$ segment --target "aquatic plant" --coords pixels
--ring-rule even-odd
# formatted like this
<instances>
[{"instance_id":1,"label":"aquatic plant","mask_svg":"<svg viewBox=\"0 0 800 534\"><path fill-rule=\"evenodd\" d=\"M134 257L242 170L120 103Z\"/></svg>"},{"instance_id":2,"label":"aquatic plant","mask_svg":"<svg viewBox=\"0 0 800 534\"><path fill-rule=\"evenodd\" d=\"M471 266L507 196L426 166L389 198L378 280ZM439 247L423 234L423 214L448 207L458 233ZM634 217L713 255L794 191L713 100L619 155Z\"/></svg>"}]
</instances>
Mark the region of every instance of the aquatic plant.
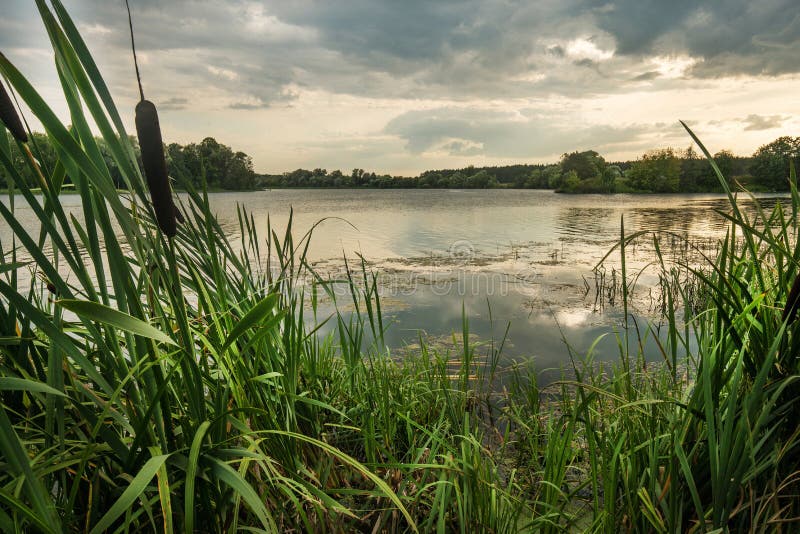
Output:
<instances>
[{"instance_id":1,"label":"aquatic plant","mask_svg":"<svg viewBox=\"0 0 800 534\"><path fill-rule=\"evenodd\" d=\"M156 107L154 103L145 99L136 54L132 20L129 3L125 0L131 36L131 46L134 60L140 99L135 108L135 121L138 141L141 151L142 165L147 181L153 208L160 228L169 238L175 237L178 212L173 201L164 151L164 146Z\"/></svg>"}]
</instances>

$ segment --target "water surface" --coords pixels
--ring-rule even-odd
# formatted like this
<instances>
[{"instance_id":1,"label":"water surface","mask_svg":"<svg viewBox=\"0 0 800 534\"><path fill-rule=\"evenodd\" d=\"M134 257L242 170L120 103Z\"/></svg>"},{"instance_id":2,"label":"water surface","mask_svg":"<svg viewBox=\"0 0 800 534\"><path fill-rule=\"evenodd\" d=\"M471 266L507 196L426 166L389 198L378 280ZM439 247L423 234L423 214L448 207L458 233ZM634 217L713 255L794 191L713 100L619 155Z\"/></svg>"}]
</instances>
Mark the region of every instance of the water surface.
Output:
<instances>
[{"instance_id":1,"label":"water surface","mask_svg":"<svg viewBox=\"0 0 800 534\"><path fill-rule=\"evenodd\" d=\"M597 265L620 240L621 233L650 232L629 245L626 252L629 273L637 273L631 318L643 325L658 318L658 267L651 241L658 234L666 263L676 261L703 264L701 252L713 256L718 239L724 235L726 223L716 210L728 210L724 195L561 195L548 191L516 190L354 190L296 189L241 193L213 193L208 196L221 225L235 241L238 237L237 206L243 205L252 215L263 238L269 223L281 235L291 215L296 240L314 227L308 257L321 276L334 279L343 277L344 256L356 264L361 256L378 275L387 328L385 340L395 351L416 344L420 337L446 347L455 332L460 337L464 316L469 322L471 332L486 345L478 351L486 352L492 339L498 347L510 323L503 353L507 359L533 361L538 369L557 368L569 362L568 344L580 355L600 336L606 336L597 346L597 358L615 359L619 335L626 326L618 296L604 289L620 282L619 252L613 252L596 272ZM38 226L34 214L18 201L16 214L28 228ZM66 211L83 220L79 196L63 196ZM644 344L649 359L660 359L655 342ZM1 243L10 243L11 230L4 225L0 230ZM340 298L340 308L347 310L347 298ZM330 311L331 302L320 308L322 314Z\"/></svg>"},{"instance_id":2,"label":"water surface","mask_svg":"<svg viewBox=\"0 0 800 534\"><path fill-rule=\"evenodd\" d=\"M560 195L549 191L505 190L294 190L212 195L213 208L232 234L238 231L234 207L243 203L253 214L258 226L266 227L268 215L273 227L284 228L292 209L295 234L300 235L325 218L314 230L308 255L318 271L334 278L343 274L343 256L356 260L360 254L379 275L383 307L390 325L385 338L390 347L415 346L420 336L446 346L455 333L460 338L463 315L469 320L470 331L486 345L481 350L487 353L491 339L498 346L510 324L503 352L506 359L533 360L538 369L557 368L569 362L568 346L581 355L601 336L605 336L596 348L597 358L616 359L625 324L619 299L598 298L596 266L620 240L621 233L654 232L637 239L626 250L629 273L638 274L634 288L635 303L629 320L658 324L658 265L654 264L653 235L658 235L666 262L679 261L703 262L700 252L713 255L718 239L724 235L727 223L715 210L728 210L727 198L721 195ZM619 253L613 252L600 267L604 285L620 281ZM645 351L652 360L660 359L656 343L645 341Z\"/></svg>"}]
</instances>

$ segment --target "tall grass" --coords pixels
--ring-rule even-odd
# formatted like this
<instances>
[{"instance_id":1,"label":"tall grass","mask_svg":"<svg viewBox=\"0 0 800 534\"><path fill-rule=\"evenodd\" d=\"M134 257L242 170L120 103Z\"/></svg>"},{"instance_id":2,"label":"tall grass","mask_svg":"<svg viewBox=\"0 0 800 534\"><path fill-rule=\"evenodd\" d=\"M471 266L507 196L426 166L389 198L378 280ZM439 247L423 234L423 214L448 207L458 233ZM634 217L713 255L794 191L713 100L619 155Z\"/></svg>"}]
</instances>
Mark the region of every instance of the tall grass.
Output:
<instances>
[{"instance_id":1,"label":"tall grass","mask_svg":"<svg viewBox=\"0 0 800 534\"><path fill-rule=\"evenodd\" d=\"M2 74L43 126L60 155L56 169L44 169L41 194L31 190L11 162L8 136L1 136L0 161L12 184L9 202L0 205L1 215L14 232L14 242L3 245L0 311L2 354L0 430L4 469L0 478L0 523L10 527L48 531L81 530L227 531L256 527L270 531L371 529L418 530L418 523L431 529L509 529L519 514L509 485L496 485L496 466L485 452L481 431L468 407L467 364L459 388L450 383L445 357L427 354L401 367L390 360L380 342L383 327L374 284L365 273L348 277L356 314L335 314L337 337L322 338L315 334L320 325L306 323L305 252L310 235L295 243L290 226L282 236L268 228L266 243L260 241L252 217L240 211L241 247L230 242L211 212L206 194L181 181L188 194L181 208L186 220L172 240L160 234L124 124L90 54L62 4L36 2L50 39L72 126L64 126L19 70L5 58L0 59ZM119 196L89 126L94 123L122 172L129 193ZM58 195L67 175L75 185L83 210L82 220L65 212ZM14 200L21 198L39 219L41 230L25 228L16 216ZM31 269L32 277L18 277L19 269Z\"/></svg>"},{"instance_id":2,"label":"tall grass","mask_svg":"<svg viewBox=\"0 0 800 534\"><path fill-rule=\"evenodd\" d=\"M620 365L605 376L589 365L577 370L572 416L583 422L591 465L589 479L596 497L592 514L598 527L610 532L622 527L634 531L792 531L800 520L798 502L800 469L797 382L799 372L796 324L784 319L788 293L800 265L796 219L800 200L792 173L792 191L787 208L779 202L771 212L765 212L754 197L754 217L739 209L735 195L728 189L731 210L720 214L730 221L729 231L721 243L719 255L700 267L687 266L701 282L706 306L693 316L688 308L684 319L670 293L665 315L668 329L661 346L664 365L654 370L641 359L641 352L628 348L629 327L620 335ZM676 270L672 269L673 287L686 303L693 298ZM721 185L726 183L700 141L689 131L718 173ZM623 236L619 246L623 259L625 242L639 236ZM658 253L664 272L669 270Z\"/></svg>"},{"instance_id":3,"label":"tall grass","mask_svg":"<svg viewBox=\"0 0 800 534\"><path fill-rule=\"evenodd\" d=\"M730 230L717 256L696 271L707 306L684 319L679 301L696 298L677 282L666 300L667 335L658 337L665 364L647 365L640 348L648 329L627 321L618 334L620 357L618 365L601 369L589 355L573 355L573 374L544 395L537 387L535 371L521 365L507 371L498 368L499 349L484 353L471 344L467 318L456 351L436 351L426 346L399 362L385 348L377 279L362 265L341 280L322 279L305 262L312 231L295 241L290 223L284 232L259 228L245 209L239 211L241 243L232 243L213 215L207 194L182 177L173 177L186 192L179 206L185 220L172 239L161 234L121 116L83 40L59 0L36 1L51 43L72 126L64 126L16 66L0 55L0 73L46 130L59 156L55 168L41 170L33 157L20 169L11 164L9 135L0 135L0 166L13 183L8 201L0 203L0 214L13 232L13 242L0 245L0 527L6 531L316 531L556 532L579 529L601 532L638 531L791 530L798 515L798 345L796 324L783 320L783 308L800 263L797 236L798 191L793 186L790 204L751 216L740 211L730 190ZM127 191L117 192L90 126L94 124L122 172ZM81 198L82 218L68 213L58 196L68 176ZM27 228L18 216L21 202L36 215L41 228ZM319 296L328 295L338 311L320 318ZM41 191L33 191L21 176L28 171L42 176ZM339 310L334 284L349 287L349 302ZM623 267L622 300L626 317L631 278ZM619 248L622 260L631 238L622 227ZM507 388L497 389L495 377L508 371ZM335 327L329 336L319 334L326 321Z\"/></svg>"}]
</instances>

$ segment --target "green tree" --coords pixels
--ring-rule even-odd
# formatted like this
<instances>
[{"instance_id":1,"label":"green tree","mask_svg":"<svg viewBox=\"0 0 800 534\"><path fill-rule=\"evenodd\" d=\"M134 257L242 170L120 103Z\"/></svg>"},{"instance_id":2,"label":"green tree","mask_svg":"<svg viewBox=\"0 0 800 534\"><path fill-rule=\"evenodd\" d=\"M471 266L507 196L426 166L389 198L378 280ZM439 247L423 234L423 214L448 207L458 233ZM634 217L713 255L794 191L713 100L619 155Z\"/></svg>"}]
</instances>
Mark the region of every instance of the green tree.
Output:
<instances>
[{"instance_id":1,"label":"green tree","mask_svg":"<svg viewBox=\"0 0 800 534\"><path fill-rule=\"evenodd\" d=\"M57 156L56 152L48 136L45 134L37 132L33 132L29 139L29 147L35 159L38 163L45 174L51 173L55 167ZM28 164L27 159L19 149L18 145L9 134L10 147L11 151L10 156L15 168L19 170L29 186L36 188L41 186L40 182ZM0 168L0 186L6 187L10 186L8 178L5 174L6 171ZM5 129L0 124L0 135L7 135Z\"/></svg>"},{"instance_id":2,"label":"green tree","mask_svg":"<svg viewBox=\"0 0 800 534\"><path fill-rule=\"evenodd\" d=\"M667 148L647 152L640 159L633 163L626 175L627 180L630 187L642 191L669 193L679 191L681 163L672 148Z\"/></svg>"},{"instance_id":3,"label":"green tree","mask_svg":"<svg viewBox=\"0 0 800 534\"><path fill-rule=\"evenodd\" d=\"M601 172L600 179L603 191L607 193L613 193L615 189L616 180L623 174L618 165L609 165Z\"/></svg>"},{"instance_id":4,"label":"green tree","mask_svg":"<svg viewBox=\"0 0 800 534\"><path fill-rule=\"evenodd\" d=\"M575 170L571 170L563 174L563 184L560 188L567 192L576 192L581 182L579 176Z\"/></svg>"},{"instance_id":5,"label":"green tree","mask_svg":"<svg viewBox=\"0 0 800 534\"><path fill-rule=\"evenodd\" d=\"M365 175L364 169L354 168L351 173L350 178L351 176L351 182L354 187L360 187L368 184L368 179Z\"/></svg>"},{"instance_id":6,"label":"green tree","mask_svg":"<svg viewBox=\"0 0 800 534\"><path fill-rule=\"evenodd\" d=\"M419 188L428 188L435 187L438 181L438 176L434 173L423 173L419 178L417 183Z\"/></svg>"},{"instance_id":7,"label":"green tree","mask_svg":"<svg viewBox=\"0 0 800 534\"><path fill-rule=\"evenodd\" d=\"M605 160L595 151L589 150L590 151L568 153L563 155L561 161L561 168L563 173L568 173L573 170L580 180L587 180L601 175L606 166Z\"/></svg>"},{"instance_id":8,"label":"green tree","mask_svg":"<svg viewBox=\"0 0 800 534\"><path fill-rule=\"evenodd\" d=\"M564 182L564 179L562 174L561 167L557 165L553 165L546 168L543 172L546 178L547 184L550 189L557 189L561 188Z\"/></svg>"},{"instance_id":9,"label":"green tree","mask_svg":"<svg viewBox=\"0 0 800 534\"><path fill-rule=\"evenodd\" d=\"M767 189L774 190L788 190L789 169L790 161L794 161L796 168L800 160L800 137L783 136L766 145L762 146L754 153L750 171L756 183Z\"/></svg>"},{"instance_id":10,"label":"green tree","mask_svg":"<svg viewBox=\"0 0 800 534\"><path fill-rule=\"evenodd\" d=\"M234 154L232 159L227 163L224 187L227 189L242 190L251 190L255 188L255 174L253 168L252 158L243 152L239 151Z\"/></svg>"},{"instance_id":11,"label":"green tree","mask_svg":"<svg viewBox=\"0 0 800 534\"><path fill-rule=\"evenodd\" d=\"M463 188L465 185L465 180L464 175L457 171L450 176L448 182L449 187L454 188Z\"/></svg>"},{"instance_id":12,"label":"green tree","mask_svg":"<svg viewBox=\"0 0 800 534\"><path fill-rule=\"evenodd\" d=\"M542 169L534 169L529 175L524 183L524 188L539 189L544 189L548 187L547 176Z\"/></svg>"},{"instance_id":13,"label":"green tree","mask_svg":"<svg viewBox=\"0 0 800 534\"><path fill-rule=\"evenodd\" d=\"M332 182L334 186L339 187L351 187L353 184L352 178L350 176L346 176L338 169L333 171L328 175Z\"/></svg>"},{"instance_id":14,"label":"green tree","mask_svg":"<svg viewBox=\"0 0 800 534\"><path fill-rule=\"evenodd\" d=\"M494 178L485 170L481 170L469 176L465 179L465 187L470 188L486 188L491 180Z\"/></svg>"},{"instance_id":15,"label":"green tree","mask_svg":"<svg viewBox=\"0 0 800 534\"><path fill-rule=\"evenodd\" d=\"M690 145L684 152L681 162L681 166L679 182L679 190L685 192L689 192L713 190L715 185L709 181L709 174L710 166L706 160L697 153L693 146Z\"/></svg>"},{"instance_id":16,"label":"green tree","mask_svg":"<svg viewBox=\"0 0 800 534\"><path fill-rule=\"evenodd\" d=\"M713 159L728 183L731 183L733 179L736 166L736 157L730 150L722 150L713 155ZM710 189L720 189L718 178L711 168L709 163L708 165L709 169L714 176L715 182L714 186Z\"/></svg>"}]
</instances>

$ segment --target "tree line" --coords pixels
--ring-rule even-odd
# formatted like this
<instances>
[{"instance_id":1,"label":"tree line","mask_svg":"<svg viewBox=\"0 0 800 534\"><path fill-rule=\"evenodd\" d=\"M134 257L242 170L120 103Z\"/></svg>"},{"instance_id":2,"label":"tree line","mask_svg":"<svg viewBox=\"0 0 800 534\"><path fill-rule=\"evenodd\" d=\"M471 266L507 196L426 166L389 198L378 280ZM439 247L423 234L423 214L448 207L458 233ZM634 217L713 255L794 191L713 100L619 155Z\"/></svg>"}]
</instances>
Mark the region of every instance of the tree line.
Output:
<instances>
[{"instance_id":1,"label":"tree line","mask_svg":"<svg viewBox=\"0 0 800 534\"><path fill-rule=\"evenodd\" d=\"M262 175L259 182L262 187L397 188L504 188L553 189L560 192L577 193L649 192L656 193L693 192L716 192L722 189L714 170L704 156L691 147L684 150L669 148L648 151L635 161L608 162L597 152L592 150L565 153L556 165L524 164L494 167L480 167L470 166L458 169L428 170L415 177L381 175L356 168L348 175L339 170L329 171L320 167L313 170L299 169L277 175ZM753 191L787 191L790 161L800 165L800 137L781 137L759 148L751 157L737 156L725 149L713 155L714 161L730 184L739 183Z\"/></svg>"},{"instance_id":2,"label":"tree line","mask_svg":"<svg viewBox=\"0 0 800 534\"><path fill-rule=\"evenodd\" d=\"M172 143L165 145L165 153L169 176L176 178L190 182L194 187L201 188L204 182L210 190L254 190L259 187L258 178L254 170L252 158L244 152L234 150L211 137L207 137L200 142L183 145ZM35 132L31 136L31 149L45 173L54 170L58 156L56 148L46 134ZM95 138L116 188L125 188L122 175L103 138ZM23 169L23 177L31 187L38 187L39 183L23 160L25 158L15 143L11 143L11 157L17 169ZM131 135L130 140L141 169L141 156L137 139ZM7 188L10 184L5 172L0 168L0 188ZM66 183L70 182L68 176Z\"/></svg>"},{"instance_id":3,"label":"tree line","mask_svg":"<svg viewBox=\"0 0 800 534\"><path fill-rule=\"evenodd\" d=\"M608 162L594 150L565 153L557 164L521 164L504 166L468 167L457 169L428 170L415 177L395 176L366 171L356 167L348 175L341 171L318 168L312 170L300 169L277 175L259 175L254 172L252 158L244 152L234 150L208 136L199 143L165 145L168 172L173 178L180 177L199 188L204 184L211 190L251 190L263 188L302 187L345 188L504 188L549 189L569 193L649 192L658 193L689 192L712 192L722 190L717 177L708 161L691 146L684 150L669 148L648 151L634 161ZM730 183L738 182L752 191L787 191L790 162L800 165L800 137L784 136L758 148L751 157L739 157L725 149L713 155L715 162ZM45 134L33 132L31 146L44 171L54 169L58 152ZM117 187L124 187L121 175L104 140L97 138L98 146ZM33 188L39 183L27 168L16 144L12 143L11 157L17 169L26 169L24 177ZM0 169L0 188L8 188L7 176ZM135 137L130 138L141 166L138 144Z\"/></svg>"}]
</instances>

